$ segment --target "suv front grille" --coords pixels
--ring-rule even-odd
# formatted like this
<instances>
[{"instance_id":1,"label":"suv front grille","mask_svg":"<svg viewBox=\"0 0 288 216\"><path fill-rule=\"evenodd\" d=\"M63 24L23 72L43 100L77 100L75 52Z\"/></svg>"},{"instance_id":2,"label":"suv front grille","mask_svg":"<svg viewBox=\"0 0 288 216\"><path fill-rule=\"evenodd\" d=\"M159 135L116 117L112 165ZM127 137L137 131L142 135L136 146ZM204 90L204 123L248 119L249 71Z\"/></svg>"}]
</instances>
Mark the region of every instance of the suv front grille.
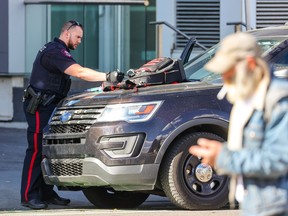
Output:
<instances>
[{"instance_id":1,"label":"suv front grille","mask_svg":"<svg viewBox=\"0 0 288 216\"><path fill-rule=\"evenodd\" d=\"M105 107L105 105L99 105L91 107L87 106L83 107L60 107L55 111L53 116L50 122L49 123L49 133L54 134L62 134L66 133L71 134L83 133L87 131L90 127L93 123L94 124L99 116L103 111Z\"/></svg>"},{"instance_id":2,"label":"suv front grille","mask_svg":"<svg viewBox=\"0 0 288 216\"><path fill-rule=\"evenodd\" d=\"M82 125L77 125L77 124L75 125L51 125L50 128L50 133L56 134L59 133L81 133L86 131L88 127L90 126L86 124Z\"/></svg>"},{"instance_id":3,"label":"suv front grille","mask_svg":"<svg viewBox=\"0 0 288 216\"><path fill-rule=\"evenodd\" d=\"M78 176L82 175L82 173L83 165L81 161L77 159L67 159L63 160L52 159L48 160L49 166L53 176Z\"/></svg>"}]
</instances>

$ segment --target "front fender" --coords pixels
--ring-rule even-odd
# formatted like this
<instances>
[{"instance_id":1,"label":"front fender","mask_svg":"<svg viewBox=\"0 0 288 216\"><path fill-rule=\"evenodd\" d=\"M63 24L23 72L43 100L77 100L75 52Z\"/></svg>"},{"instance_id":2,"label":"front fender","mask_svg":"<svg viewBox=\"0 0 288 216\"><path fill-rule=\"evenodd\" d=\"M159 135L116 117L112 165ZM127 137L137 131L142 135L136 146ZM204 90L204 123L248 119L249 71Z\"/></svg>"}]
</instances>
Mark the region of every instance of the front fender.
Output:
<instances>
[{"instance_id":1,"label":"front fender","mask_svg":"<svg viewBox=\"0 0 288 216\"><path fill-rule=\"evenodd\" d=\"M190 113L183 116L179 117L172 122L171 123L174 127L175 129L163 140L160 148L155 160L155 163L160 163L166 151L175 138L177 137L185 131L189 129L197 127L203 125L209 125L219 127L223 129L227 134L228 132L229 120L229 114L227 113L217 111L219 112L216 115L213 111L213 110L208 113L204 109L202 114L198 112L198 115L193 115L193 113ZM183 119L192 119L188 121L183 121ZM202 132L206 131L204 127Z\"/></svg>"}]
</instances>

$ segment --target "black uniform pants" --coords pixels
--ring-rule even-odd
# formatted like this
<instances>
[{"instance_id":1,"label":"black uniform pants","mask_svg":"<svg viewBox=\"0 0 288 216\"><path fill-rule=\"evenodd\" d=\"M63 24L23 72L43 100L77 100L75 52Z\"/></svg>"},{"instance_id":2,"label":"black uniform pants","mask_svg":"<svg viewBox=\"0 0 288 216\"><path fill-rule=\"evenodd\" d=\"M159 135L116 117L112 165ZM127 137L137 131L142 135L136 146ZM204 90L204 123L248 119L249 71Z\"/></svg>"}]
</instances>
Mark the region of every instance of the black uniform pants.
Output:
<instances>
[{"instance_id":1,"label":"black uniform pants","mask_svg":"<svg viewBox=\"0 0 288 216\"><path fill-rule=\"evenodd\" d=\"M23 168L22 172L21 191L21 201L28 201L34 199L46 200L57 195L53 190L53 185L49 185L45 184L42 174L41 168L42 154L42 136L44 127L46 126L53 111L56 105L53 103L45 107L40 105L36 110L35 114L31 114L25 111L30 101L30 99L26 99L23 104L26 119L28 124L27 133L28 148L26 150L26 154L24 160Z\"/></svg>"}]
</instances>

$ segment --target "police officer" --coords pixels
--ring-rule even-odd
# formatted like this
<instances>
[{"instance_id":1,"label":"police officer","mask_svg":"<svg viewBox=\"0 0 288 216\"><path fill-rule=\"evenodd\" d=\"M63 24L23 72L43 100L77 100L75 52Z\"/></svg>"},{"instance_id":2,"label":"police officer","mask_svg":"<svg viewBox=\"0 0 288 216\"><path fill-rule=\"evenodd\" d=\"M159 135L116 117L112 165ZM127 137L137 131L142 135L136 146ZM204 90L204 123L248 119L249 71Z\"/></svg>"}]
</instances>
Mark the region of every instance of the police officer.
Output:
<instances>
[{"instance_id":1,"label":"police officer","mask_svg":"<svg viewBox=\"0 0 288 216\"><path fill-rule=\"evenodd\" d=\"M70 54L70 49L74 50L81 42L83 35L83 26L78 22L73 20L64 23L61 30L60 36L52 41L44 45L39 51L34 62L29 85L25 90L23 106L28 125L27 134L28 148L27 148L22 171L21 194L21 204L32 209L42 209L46 208L48 204L65 205L69 204L70 200L60 197L53 189L53 185L48 185L44 182L41 169L42 151L42 133L43 129L47 124L50 117L57 103L66 96L70 88L71 81L70 76L76 77L88 81L98 81L121 82L123 78L124 74L120 72L115 71L107 73L98 72L89 68L83 67L76 62Z\"/></svg>"}]
</instances>

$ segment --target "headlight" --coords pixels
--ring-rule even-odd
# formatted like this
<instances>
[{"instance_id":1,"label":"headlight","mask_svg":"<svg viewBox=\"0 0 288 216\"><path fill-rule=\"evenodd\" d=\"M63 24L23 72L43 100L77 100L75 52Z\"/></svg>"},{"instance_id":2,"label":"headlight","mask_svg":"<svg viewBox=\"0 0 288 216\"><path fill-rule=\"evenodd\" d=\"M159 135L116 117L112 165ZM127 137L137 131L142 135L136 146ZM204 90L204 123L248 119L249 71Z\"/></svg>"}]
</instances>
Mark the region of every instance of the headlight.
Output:
<instances>
[{"instance_id":1,"label":"headlight","mask_svg":"<svg viewBox=\"0 0 288 216\"><path fill-rule=\"evenodd\" d=\"M120 121L135 122L141 122L148 121L159 108L162 103L162 101L151 101L153 102L137 103L116 104L114 105L107 105L104 110L102 114L98 119L97 121L104 122Z\"/></svg>"}]
</instances>

